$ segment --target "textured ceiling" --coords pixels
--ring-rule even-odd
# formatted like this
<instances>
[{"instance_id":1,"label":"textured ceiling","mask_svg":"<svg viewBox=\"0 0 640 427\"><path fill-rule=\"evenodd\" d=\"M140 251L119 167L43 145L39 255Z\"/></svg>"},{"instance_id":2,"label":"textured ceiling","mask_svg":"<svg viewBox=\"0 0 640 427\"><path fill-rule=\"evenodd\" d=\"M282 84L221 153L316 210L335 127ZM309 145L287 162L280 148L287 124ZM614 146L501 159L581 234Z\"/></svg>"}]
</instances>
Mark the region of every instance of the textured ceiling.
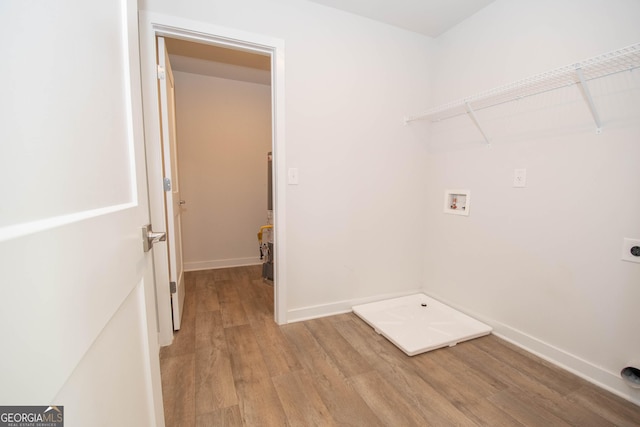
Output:
<instances>
[{"instance_id":1,"label":"textured ceiling","mask_svg":"<svg viewBox=\"0 0 640 427\"><path fill-rule=\"evenodd\" d=\"M456 25L494 1L495 0L309 0L313 2L348 12L429 36L434 38Z\"/></svg>"}]
</instances>

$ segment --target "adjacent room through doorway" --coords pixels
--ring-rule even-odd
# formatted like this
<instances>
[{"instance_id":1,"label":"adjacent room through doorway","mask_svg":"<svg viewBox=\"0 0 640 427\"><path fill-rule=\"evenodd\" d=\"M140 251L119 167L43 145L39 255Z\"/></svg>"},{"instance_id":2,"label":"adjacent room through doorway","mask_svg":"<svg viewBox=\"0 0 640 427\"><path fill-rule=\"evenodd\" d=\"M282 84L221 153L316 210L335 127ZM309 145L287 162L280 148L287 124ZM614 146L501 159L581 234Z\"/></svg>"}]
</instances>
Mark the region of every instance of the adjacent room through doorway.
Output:
<instances>
[{"instance_id":1,"label":"adjacent room through doorway","mask_svg":"<svg viewBox=\"0 0 640 427\"><path fill-rule=\"evenodd\" d=\"M269 226L273 226L273 209L269 199L272 193L272 183L269 166L273 149L272 136L272 116L271 56L173 38L165 38L175 80L176 130L178 143L177 162L180 175L182 205L182 241L184 266L185 272L261 264L269 259L267 242L274 243ZM274 278L272 273L264 275L265 283L271 285ZM263 246L259 245L258 232L261 232Z\"/></svg>"}]
</instances>

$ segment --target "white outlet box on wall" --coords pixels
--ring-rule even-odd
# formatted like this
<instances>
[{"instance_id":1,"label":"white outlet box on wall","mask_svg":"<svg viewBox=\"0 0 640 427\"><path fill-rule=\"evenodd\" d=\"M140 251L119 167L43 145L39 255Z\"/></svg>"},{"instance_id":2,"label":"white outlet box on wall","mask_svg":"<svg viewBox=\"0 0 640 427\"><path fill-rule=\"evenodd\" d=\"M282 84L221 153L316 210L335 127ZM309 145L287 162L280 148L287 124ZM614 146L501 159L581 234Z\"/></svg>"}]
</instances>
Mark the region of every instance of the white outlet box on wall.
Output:
<instances>
[{"instance_id":1,"label":"white outlet box on wall","mask_svg":"<svg viewBox=\"0 0 640 427\"><path fill-rule=\"evenodd\" d=\"M468 216L470 208L470 190L456 190L446 189L444 196L444 213L451 214Z\"/></svg>"},{"instance_id":2,"label":"white outlet box on wall","mask_svg":"<svg viewBox=\"0 0 640 427\"><path fill-rule=\"evenodd\" d=\"M513 187L519 188L523 188L526 187L526 169L522 168L520 169L515 169L514 172L514 176Z\"/></svg>"},{"instance_id":3,"label":"white outlet box on wall","mask_svg":"<svg viewBox=\"0 0 640 427\"><path fill-rule=\"evenodd\" d=\"M625 261L640 263L640 239L623 238L623 242L621 259Z\"/></svg>"}]
</instances>

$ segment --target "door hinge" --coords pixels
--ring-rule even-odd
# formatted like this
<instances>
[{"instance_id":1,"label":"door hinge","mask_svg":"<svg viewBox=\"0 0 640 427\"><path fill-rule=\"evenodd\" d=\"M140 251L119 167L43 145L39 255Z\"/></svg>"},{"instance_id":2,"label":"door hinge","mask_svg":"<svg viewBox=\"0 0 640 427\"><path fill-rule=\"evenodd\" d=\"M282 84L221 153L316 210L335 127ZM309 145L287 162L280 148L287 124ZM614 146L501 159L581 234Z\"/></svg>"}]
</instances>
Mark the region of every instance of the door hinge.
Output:
<instances>
[{"instance_id":1,"label":"door hinge","mask_svg":"<svg viewBox=\"0 0 640 427\"><path fill-rule=\"evenodd\" d=\"M159 65L157 65L157 78L160 80L164 80L165 78L166 72L165 74L165 69L163 66Z\"/></svg>"},{"instance_id":2,"label":"door hinge","mask_svg":"<svg viewBox=\"0 0 640 427\"><path fill-rule=\"evenodd\" d=\"M171 191L171 179L167 177L166 176L163 180L163 187L165 192L167 192Z\"/></svg>"},{"instance_id":3,"label":"door hinge","mask_svg":"<svg viewBox=\"0 0 640 427\"><path fill-rule=\"evenodd\" d=\"M177 289L176 282L170 282L170 293L173 294L177 292Z\"/></svg>"}]
</instances>

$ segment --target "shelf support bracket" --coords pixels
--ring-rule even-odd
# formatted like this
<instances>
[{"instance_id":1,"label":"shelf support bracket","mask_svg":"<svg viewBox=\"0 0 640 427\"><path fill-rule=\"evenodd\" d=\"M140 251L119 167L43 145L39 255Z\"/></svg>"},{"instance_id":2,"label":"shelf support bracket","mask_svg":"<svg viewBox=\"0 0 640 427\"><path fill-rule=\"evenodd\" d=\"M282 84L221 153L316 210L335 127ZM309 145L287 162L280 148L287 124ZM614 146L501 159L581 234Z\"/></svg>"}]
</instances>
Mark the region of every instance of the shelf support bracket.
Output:
<instances>
[{"instance_id":1,"label":"shelf support bracket","mask_svg":"<svg viewBox=\"0 0 640 427\"><path fill-rule=\"evenodd\" d=\"M596 128L596 133L599 134L603 131L602 130L600 118L592 97L588 86L586 82L581 67L576 67L576 73L579 80L579 86L587 103L597 127Z\"/></svg>"},{"instance_id":2,"label":"shelf support bracket","mask_svg":"<svg viewBox=\"0 0 640 427\"><path fill-rule=\"evenodd\" d=\"M478 120L476 115L474 111L470 105L469 102L465 102L466 109L469 116L476 126L484 138L487 144L490 144L489 138L488 138Z\"/></svg>"}]
</instances>

